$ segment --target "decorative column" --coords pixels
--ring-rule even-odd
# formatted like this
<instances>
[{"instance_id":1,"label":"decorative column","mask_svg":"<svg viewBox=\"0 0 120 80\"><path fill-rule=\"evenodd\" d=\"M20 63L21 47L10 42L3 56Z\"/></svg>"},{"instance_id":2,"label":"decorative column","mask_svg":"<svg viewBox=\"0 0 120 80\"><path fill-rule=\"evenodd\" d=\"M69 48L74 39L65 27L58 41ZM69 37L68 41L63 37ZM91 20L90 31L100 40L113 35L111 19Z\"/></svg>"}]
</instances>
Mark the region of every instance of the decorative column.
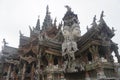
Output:
<instances>
[{"instance_id":1,"label":"decorative column","mask_svg":"<svg viewBox=\"0 0 120 80\"><path fill-rule=\"evenodd\" d=\"M113 63L114 61L111 50L110 51L110 47L107 47L107 56L106 54L107 61Z\"/></svg>"},{"instance_id":2,"label":"decorative column","mask_svg":"<svg viewBox=\"0 0 120 80\"><path fill-rule=\"evenodd\" d=\"M22 79L20 80L24 80L25 73L26 69L26 63L24 63L22 74Z\"/></svg>"},{"instance_id":3,"label":"decorative column","mask_svg":"<svg viewBox=\"0 0 120 80\"><path fill-rule=\"evenodd\" d=\"M89 48L90 53L91 52L93 60L95 61L99 59L99 57L98 46L93 46Z\"/></svg>"},{"instance_id":4,"label":"decorative column","mask_svg":"<svg viewBox=\"0 0 120 80\"><path fill-rule=\"evenodd\" d=\"M11 68L11 64L10 63L8 70L7 75L8 73L7 78L6 80L9 80Z\"/></svg>"},{"instance_id":5,"label":"decorative column","mask_svg":"<svg viewBox=\"0 0 120 80\"><path fill-rule=\"evenodd\" d=\"M85 76L85 80L91 80L89 76L89 74L86 70Z\"/></svg>"},{"instance_id":6,"label":"decorative column","mask_svg":"<svg viewBox=\"0 0 120 80\"><path fill-rule=\"evenodd\" d=\"M40 56L39 53L37 57L38 61L37 68L36 70L37 74L36 78L37 76L38 80L40 80L40 71L39 73L40 69L40 62L39 58L40 60ZM38 71L37 72L37 70L38 70Z\"/></svg>"},{"instance_id":7,"label":"decorative column","mask_svg":"<svg viewBox=\"0 0 120 80\"><path fill-rule=\"evenodd\" d=\"M98 61L97 64L98 66L96 70L97 74L97 80L102 80L106 78L105 74L104 73L104 72L101 61Z\"/></svg>"},{"instance_id":8,"label":"decorative column","mask_svg":"<svg viewBox=\"0 0 120 80\"><path fill-rule=\"evenodd\" d=\"M102 67L101 67L97 69L97 80L103 80L107 77L105 75Z\"/></svg>"},{"instance_id":9,"label":"decorative column","mask_svg":"<svg viewBox=\"0 0 120 80\"><path fill-rule=\"evenodd\" d=\"M49 54L46 55L48 62L48 68L47 72L48 70L47 79L53 80L52 79L54 80L54 71L53 66L54 68L53 63L54 65L54 59L53 55Z\"/></svg>"},{"instance_id":10,"label":"decorative column","mask_svg":"<svg viewBox=\"0 0 120 80\"><path fill-rule=\"evenodd\" d=\"M31 73L31 80L34 80L34 73L35 69L34 68L34 64L32 64Z\"/></svg>"}]
</instances>

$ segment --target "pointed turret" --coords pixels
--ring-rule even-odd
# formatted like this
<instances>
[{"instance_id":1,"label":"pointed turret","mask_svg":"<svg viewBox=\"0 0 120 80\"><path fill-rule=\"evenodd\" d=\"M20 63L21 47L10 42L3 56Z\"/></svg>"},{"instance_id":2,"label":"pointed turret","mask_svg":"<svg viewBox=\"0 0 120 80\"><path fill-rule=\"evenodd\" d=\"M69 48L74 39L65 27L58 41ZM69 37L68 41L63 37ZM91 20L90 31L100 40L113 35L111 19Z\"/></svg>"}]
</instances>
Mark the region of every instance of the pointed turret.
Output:
<instances>
[{"instance_id":1,"label":"pointed turret","mask_svg":"<svg viewBox=\"0 0 120 80\"><path fill-rule=\"evenodd\" d=\"M42 29L44 30L48 28L48 27L52 27L52 21L49 10L49 6L47 4L46 10L46 14L43 24Z\"/></svg>"},{"instance_id":2,"label":"pointed turret","mask_svg":"<svg viewBox=\"0 0 120 80\"><path fill-rule=\"evenodd\" d=\"M37 23L35 28L37 29L35 30L40 30L40 20L38 15L38 18Z\"/></svg>"}]
</instances>

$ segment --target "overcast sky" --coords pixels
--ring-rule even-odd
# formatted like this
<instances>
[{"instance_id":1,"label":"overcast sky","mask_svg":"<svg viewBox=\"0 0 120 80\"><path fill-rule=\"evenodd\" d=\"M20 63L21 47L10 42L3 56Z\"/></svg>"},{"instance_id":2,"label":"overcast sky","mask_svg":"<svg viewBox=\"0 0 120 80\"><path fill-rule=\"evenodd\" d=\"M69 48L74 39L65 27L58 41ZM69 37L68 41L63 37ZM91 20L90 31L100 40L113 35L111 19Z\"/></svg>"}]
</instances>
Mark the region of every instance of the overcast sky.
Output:
<instances>
[{"instance_id":1,"label":"overcast sky","mask_svg":"<svg viewBox=\"0 0 120 80\"><path fill-rule=\"evenodd\" d=\"M36 21L37 21L39 14L40 16L40 18L41 26L44 19L46 10L46 6L49 5L49 9L51 13L51 17L54 19L56 16L58 24L62 19L66 11L65 5L69 5L71 7L75 14L78 14L78 17L80 22L80 26L82 34L83 34L86 32L86 28L87 24L90 28L90 24L92 23L93 17L95 14L97 17L97 22L99 19L99 17L102 10L104 10L105 14L105 16L104 18L107 24L110 28L114 27L116 30L115 34L117 34L113 37L113 41L119 44L119 48L120 46L120 0L0 0L0 45L2 48L2 41L4 37L9 44L7 45L14 47L18 47L19 43L19 29L25 36L29 36L29 26L28 28L29 24L31 27L36 25Z\"/></svg>"}]
</instances>

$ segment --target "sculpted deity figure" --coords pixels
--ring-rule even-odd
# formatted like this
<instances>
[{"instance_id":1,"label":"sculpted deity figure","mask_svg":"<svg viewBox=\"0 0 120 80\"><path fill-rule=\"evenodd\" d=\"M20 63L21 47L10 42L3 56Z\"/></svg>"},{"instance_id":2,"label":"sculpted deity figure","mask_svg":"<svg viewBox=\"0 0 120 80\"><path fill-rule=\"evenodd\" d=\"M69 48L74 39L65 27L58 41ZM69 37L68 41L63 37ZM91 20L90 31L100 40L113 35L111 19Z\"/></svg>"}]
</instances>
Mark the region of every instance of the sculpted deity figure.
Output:
<instances>
[{"instance_id":1,"label":"sculpted deity figure","mask_svg":"<svg viewBox=\"0 0 120 80\"><path fill-rule=\"evenodd\" d=\"M76 40L77 42L77 39L81 36L80 33L81 33L80 30L79 22L77 16L77 15L72 12L70 7L69 6L65 6L67 9L67 11L63 19L64 22L63 29L64 42L62 44L62 56L66 58L65 56L67 56L67 63L63 66L67 66L64 68L70 68L70 66L73 67L69 64L72 64L70 63L71 61L74 62L75 58L75 57L74 53L78 50Z\"/></svg>"}]
</instances>

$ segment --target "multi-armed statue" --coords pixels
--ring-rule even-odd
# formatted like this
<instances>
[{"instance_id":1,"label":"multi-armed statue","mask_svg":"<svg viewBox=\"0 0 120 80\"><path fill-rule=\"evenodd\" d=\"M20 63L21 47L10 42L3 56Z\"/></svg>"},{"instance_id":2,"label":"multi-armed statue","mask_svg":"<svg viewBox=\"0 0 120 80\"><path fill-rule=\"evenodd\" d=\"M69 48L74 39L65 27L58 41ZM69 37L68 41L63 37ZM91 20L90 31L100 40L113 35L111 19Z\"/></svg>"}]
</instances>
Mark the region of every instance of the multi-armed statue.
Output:
<instances>
[{"instance_id":1,"label":"multi-armed statue","mask_svg":"<svg viewBox=\"0 0 120 80\"><path fill-rule=\"evenodd\" d=\"M67 56L67 62L69 63L71 61L75 60L75 56L74 53L78 50L76 40L81 36L79 23L77 15L72 12L70 7L69 6L65 6L67 9L67 11L64 17L63 18L64 23L63 27L63 31L64 41L62 44L62 56L65 57Z\"/></svg>"}]
</instances>

